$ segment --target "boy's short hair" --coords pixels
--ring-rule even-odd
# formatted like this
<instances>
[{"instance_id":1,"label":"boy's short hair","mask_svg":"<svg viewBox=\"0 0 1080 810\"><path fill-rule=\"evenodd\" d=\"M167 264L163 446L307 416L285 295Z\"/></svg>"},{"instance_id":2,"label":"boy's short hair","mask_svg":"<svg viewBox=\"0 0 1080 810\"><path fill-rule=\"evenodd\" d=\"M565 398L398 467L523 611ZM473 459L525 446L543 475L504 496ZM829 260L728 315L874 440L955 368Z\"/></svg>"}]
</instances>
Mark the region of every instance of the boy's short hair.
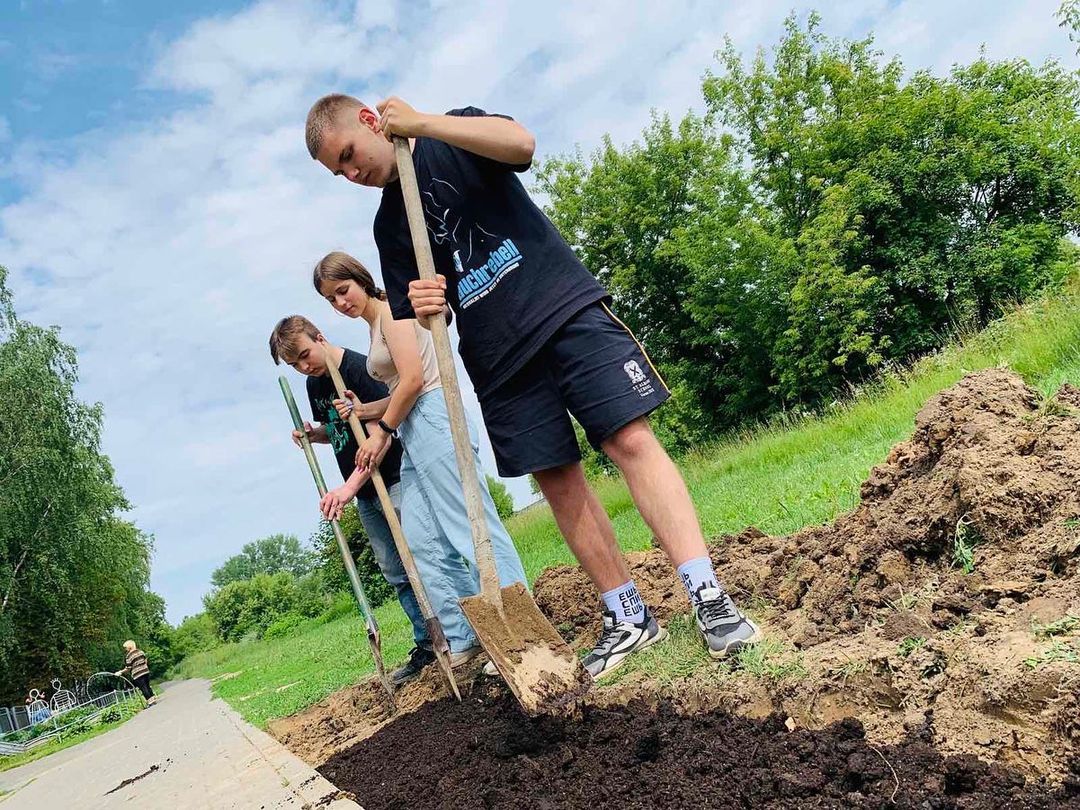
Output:
<instances>
[{"instance_id":1,"label":"boy's short hair","mask_svg":"<svg viewBox=\"0 0 1080 810\"><path fill-rule=\"evenodd\" d=\"M315 102L308 114L306 122L306 144L311 157L316 160L326 131L335 125L340 114L346 110L365 108L365 104L354 97L344 94L337 93L324 96Z\"/></svg>"},{"instance_id":2,"label":"boy's short hair","mask_svg":"<svg viewBox=\"0 0 1080 810\"><path fill-rule=\"evenodd\" d=\"M317 327L308 319L299 315L293 315L281 319L277 324L271 334L269 341L270 354L276 364L280 364L283 358L291 356L295 352L297 340L301 335L305 335L314 341L321 334Z\"/></svg>"}]
</instances>

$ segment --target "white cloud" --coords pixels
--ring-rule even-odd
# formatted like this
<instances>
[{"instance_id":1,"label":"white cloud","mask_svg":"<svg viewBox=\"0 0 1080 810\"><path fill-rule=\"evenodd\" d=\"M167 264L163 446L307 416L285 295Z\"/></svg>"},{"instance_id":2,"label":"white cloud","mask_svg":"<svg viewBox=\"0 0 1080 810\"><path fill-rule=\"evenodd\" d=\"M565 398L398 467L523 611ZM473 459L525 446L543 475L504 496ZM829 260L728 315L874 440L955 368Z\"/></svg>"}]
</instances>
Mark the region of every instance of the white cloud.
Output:
<instances>
[{"instance_id":1,"label":"white cloud","mask_svg":"<svg viewBox=\"0 0 1080 810\"><path fill-rule=\"evenodd\" d=\"M309 316L339 342L365 348L364 328L336 317L309 289L309 268L327 249L344 248L377 267L369 226L379 196L331 179L305 153L302 129L309 103L324 92L342 88L372 100L392 91L431 111L471 103L514 115L536 131L542 154L596 146L605 131L624 142L638 135L651 107L680 114L699 103L699 80L727 32L745 54L776 41L788 3L726 4L688 0L669 4L445 2L428 6L360 0L351 11L317 0L269 1L232 15L203 19L166 47L143 81L146 87L180 94L187 101L168 115L148 110L137 126L99 129L64 144L15 143L7 168L28 192L0 212L0 258L11 270L21 314L39 322L61 324L65 338L79 347L83 395L106 404L105 444L142 526L158 536L153 583L168 597L170 618L196 611L211 569L245 542L276 531L307 534L316 521L310 475L284 435L289 427L265 341L277 318L298 311ZM985 40L993 57L1071 55L1070 43L1051 18L1054 2L1010 6L941 2L859 3L849 0L830 9L824 20L827 33L859 37L872 27L886 53L900 52L910 66L945 67L971 57ZM303 383L288 371L298 393Z\"/></svg>"}]
</instances>

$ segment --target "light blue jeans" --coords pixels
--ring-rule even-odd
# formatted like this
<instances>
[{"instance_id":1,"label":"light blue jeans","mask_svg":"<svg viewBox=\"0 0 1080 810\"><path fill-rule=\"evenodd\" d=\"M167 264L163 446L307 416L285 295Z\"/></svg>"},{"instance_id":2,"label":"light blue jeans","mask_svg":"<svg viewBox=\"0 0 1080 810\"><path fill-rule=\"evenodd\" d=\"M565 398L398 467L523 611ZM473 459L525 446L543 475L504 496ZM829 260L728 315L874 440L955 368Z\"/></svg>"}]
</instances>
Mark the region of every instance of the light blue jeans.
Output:
<instances>
[{"instance_id":1,"label":"light blue jeans","mask_svg":"<svg viewBox=\"0 0 1080 810\"><path fill-rule=\"evenodd\" d=\"M395 589L398 601L411 623L416 646L431 649L431 644L420 607L394 542L393 536L377 496L369 498L357 497L356 502L358 515L368 537L380 571L389 584ZM388 489L391 500L400 515L401 485L399 481Z\"/></svg>"},{"instance_id":2,"label":"light blue jeans","mask_svg":"<svg viewBox=\"0 0 1080 810\"><path fill-rule=\"evenodd\" d=\"M474 549L442 388L422 394L398 430L404 450L401 469L403 529L435 613L439 619L452 651L457 652L475 646L478 642L458 603L458 599L479 593L479 579L476 571ZM501 585L505 587L515 582L527 583L519 556L497 513L480 464L478 436L470 421L469 428L474 460L481 483L486 517Z\"/></svg>"}]
</instances>

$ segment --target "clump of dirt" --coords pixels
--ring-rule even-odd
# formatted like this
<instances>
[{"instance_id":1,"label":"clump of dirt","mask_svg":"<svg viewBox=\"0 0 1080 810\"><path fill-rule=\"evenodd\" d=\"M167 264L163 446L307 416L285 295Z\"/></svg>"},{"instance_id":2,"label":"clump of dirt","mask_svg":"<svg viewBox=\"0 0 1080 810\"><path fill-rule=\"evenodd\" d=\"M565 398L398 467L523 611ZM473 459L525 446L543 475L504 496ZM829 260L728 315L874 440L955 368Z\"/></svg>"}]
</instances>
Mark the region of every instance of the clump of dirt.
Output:
<instances>
[{"instance_id":1,"label":"clump of dirt","mask_svg":"<svg viewBox=\"0 0 1080 810\"><path fill-rule=\"evenodd\" d=\"M507 695L496 698L434 702L386 727L362 743L330 759L319 771L332 782L356 794L368 808L591 808L602 805L629 808L690 807L851 808L908 807L955 808L1051 808L1080 806L1075 793L1030 781L1015 770L982 762L974 756L942 757L925 739L913 734L897 745L871 746L859 721L850 719L817 731L788 731L780 714L756 721L714 712L686 715L665 702L653 709L642 704L590 709L580 722L525 718Z\"/></svg>"},{"instance_id":2,"label":"clump of dirt","mask_svg":"<svg viewBox=\"0 0 1080 810\"><path fill-rule=\"evenodd\" d=\"M931 709L935 714L936 743L945 751L970 752L1019 766L1028 773L1065 777L1078 749L1076 731L1062 731L1061 706L1075 705L1080 654L1080 618L1080 415L1080 390L1066 385L1054 400L1045 401L1012 372L998 369L974 373L932 398L918 414L912 439L897 445L863 483L859 507L827 525L810 527L787 537L771 537L753 528L719 540L710 553L728 589L763 620L771 637L785 640L795 647L806 673L802 678L764 679L740 673L719 682L711 673L660 690L690 710L719 706L755 716L777 709L814 728L846 715L859 716L875 738L897 741ZM580 648L595 640L599 617L596 593L579 567L562 567L545 572L534 586L538 604ZM644 598L662 621L687 610L685 594L661 551L655 550L629 555L630 569ZM620 687L620 697L656 692L655 685L633 683Z\"/></svg>"},{"instance_id":3,"label":"clump of dirt","mask_svg":"<svg viewBox=\"0 0 1080 810\"><path fill-rule=\"evenodd\" d=\"M334 753L364 740L385 724L416 710L431 701L447 696L448 692L437 667L432 666L425 669L419 678L402 686L395 694L396 711L391 711L383 687L373 678L339 691L293 715L271 721L266 730L308 764L318 766ZM459 685L467 694L478 671L474 666L470 671L455 674Z\"/></svg>"}]
</instances>

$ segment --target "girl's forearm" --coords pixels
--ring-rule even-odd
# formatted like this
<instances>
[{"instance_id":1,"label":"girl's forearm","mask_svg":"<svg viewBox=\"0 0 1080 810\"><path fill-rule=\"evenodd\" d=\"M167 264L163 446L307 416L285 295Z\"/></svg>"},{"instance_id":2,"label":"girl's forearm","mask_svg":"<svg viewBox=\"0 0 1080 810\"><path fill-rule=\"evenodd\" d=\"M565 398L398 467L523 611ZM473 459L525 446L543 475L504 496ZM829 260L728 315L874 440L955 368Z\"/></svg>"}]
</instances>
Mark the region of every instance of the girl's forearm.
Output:
<instances>
[{"instance_id":1,"label":"girl's forearm","mask_svg":"<svg viewBox=\"0 0 1080 810\"><path fill-rule=\"evenodd\" d=\"M358 415L362 422L379 420L383 418L391 401L391 397L386 397L379 400L367 403L363 403L360 407Z\"/></svg>"}]
</instances>

